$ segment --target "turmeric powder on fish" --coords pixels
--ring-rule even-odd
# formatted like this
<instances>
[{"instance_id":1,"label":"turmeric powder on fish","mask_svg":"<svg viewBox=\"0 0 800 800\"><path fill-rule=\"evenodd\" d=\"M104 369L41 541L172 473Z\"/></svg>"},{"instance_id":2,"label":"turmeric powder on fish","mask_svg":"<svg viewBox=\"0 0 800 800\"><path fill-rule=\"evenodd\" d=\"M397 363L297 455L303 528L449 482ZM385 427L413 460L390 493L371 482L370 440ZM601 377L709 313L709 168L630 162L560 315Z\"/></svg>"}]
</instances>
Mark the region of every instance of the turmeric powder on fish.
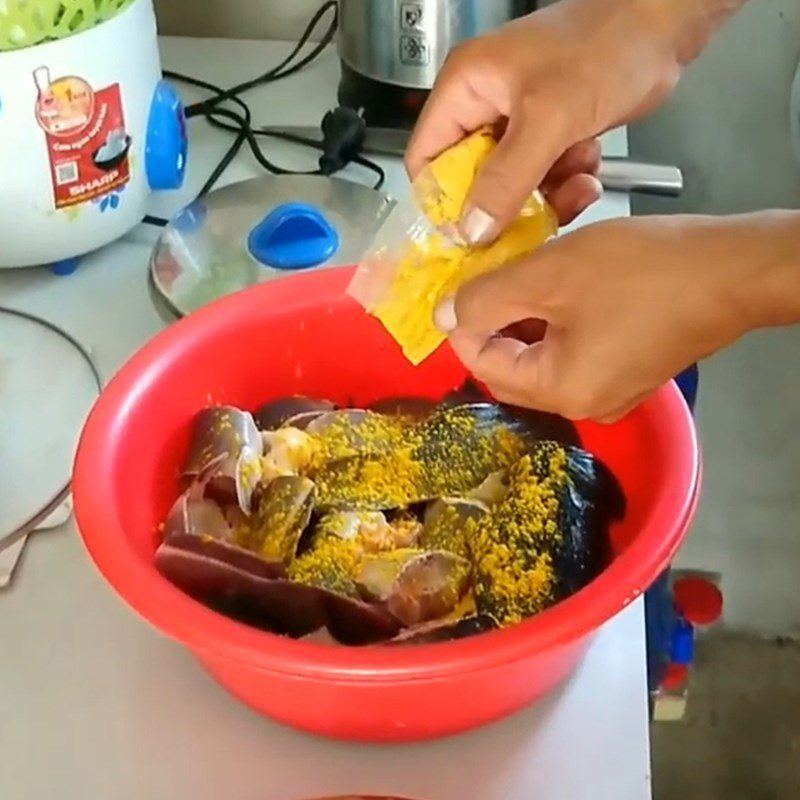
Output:
<instances>
[{"instance_id":1,"label":"turmeric powder on fish","mask_svg":"<svg viewBox=\"0 0 800 800\"><path fill-rule=\"evenodd\" d=\"M560 497L567 484L567 452L562 446L552 444L541 457L548 461L544 477L528 454L509 469L509 491L491 515L478 521L471 542L475 573L474 585L478 610L490 615L502 626L515 624L545 609L555 601L557 574L552 555L555 545L564 537L559 525Z\"/></svg>"}]
</instances>

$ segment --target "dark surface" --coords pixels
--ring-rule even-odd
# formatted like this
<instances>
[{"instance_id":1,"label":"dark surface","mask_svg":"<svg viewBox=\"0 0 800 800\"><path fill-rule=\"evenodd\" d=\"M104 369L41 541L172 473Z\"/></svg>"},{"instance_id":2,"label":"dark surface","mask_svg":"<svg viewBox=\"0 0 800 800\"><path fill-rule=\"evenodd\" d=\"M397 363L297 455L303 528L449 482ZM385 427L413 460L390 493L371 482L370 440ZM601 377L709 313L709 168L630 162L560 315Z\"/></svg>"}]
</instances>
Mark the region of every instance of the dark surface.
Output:
<instances>
[{"instance_id":1,"label":"dark surface","mask_svg":"<svg viewBox=\"0 0 800 800\"><path fill-rule=\"evenodd\" d=\"M656 723L652 731L654 800L791 800L800 797L800 643L722 630L713 631L700 639L690 678L687 712L683 721Z\"/></svg>"}]
</instances>

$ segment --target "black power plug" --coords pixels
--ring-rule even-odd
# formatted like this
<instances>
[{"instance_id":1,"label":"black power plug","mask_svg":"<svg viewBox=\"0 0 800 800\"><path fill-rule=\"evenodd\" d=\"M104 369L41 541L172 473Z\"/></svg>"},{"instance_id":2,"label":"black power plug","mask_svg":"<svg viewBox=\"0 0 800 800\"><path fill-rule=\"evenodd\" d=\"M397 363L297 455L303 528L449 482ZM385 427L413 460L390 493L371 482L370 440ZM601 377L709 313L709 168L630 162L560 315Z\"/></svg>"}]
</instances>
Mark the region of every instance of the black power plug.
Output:
<instances>
[{"instance_id":1,"label":"black power plug","mask_svg":"<svg viewBox=\"0 0 800 800\"><path fill-rule=\"evenodd\" d=\"M357 159L364 145L367 129L366 122L358 111L344 106L340 106L326 113L322 121L321 128L323 136L323 154L318 161L322 175L331 175L342 169L350 162Z\"/></svg>"}]
</instances>

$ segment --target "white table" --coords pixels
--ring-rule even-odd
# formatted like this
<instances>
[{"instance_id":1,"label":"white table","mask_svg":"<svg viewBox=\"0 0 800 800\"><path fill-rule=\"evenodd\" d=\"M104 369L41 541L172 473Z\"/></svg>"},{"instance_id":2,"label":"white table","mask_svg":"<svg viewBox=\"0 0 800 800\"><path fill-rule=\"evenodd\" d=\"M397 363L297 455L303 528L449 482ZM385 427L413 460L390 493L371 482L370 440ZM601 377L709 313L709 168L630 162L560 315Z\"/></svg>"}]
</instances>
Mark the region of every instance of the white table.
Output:
<instances>
[{"instance_id":1,"label":"white table","mask_svg":"<svg viewBox=\"0 0 800 800\"><path fill-rule=\"evenodd\" d=\"M0 595L0 799L5 800L256 800L292 800L348 792L396 793L419 800L650 800L649 747L642 603L636 603L603 629L575 678L555 696L505 722L466 736L431 744L399 748L334 744L293 733L251 713L215 686L182 648L158 636L117 600L89 564L72 523L32 538L13 587ZM143 226L117 244L87 259L74 276L56 279L46 269L0 273L0 302L45 316L68 329L91 349L106 379L140 345L164 326L150 302L146 285L147 257L156 232ZM287 51L282 44L164 39L164 65L226 86L265 70ZM266 124L314 124L335 101L336 59L331 52L301 74L251 94L256 118ZM187 190L153 206L152 213L165 214L190 199L225 148L226 137L198 121L192 125L192 158ZM317 153L275 142L268 151L277 162L296 169L313 164ZM628 198L609 195L587 219L628 215ZM245 154L228 170L226 182L260 174L255 162ZM386 159L388 192L405 192L401 165ZM627 146L624 130L605 137L605 152L624 156ZM347 175L369 182L359 168Z\"/></svg>"}]
</instances>

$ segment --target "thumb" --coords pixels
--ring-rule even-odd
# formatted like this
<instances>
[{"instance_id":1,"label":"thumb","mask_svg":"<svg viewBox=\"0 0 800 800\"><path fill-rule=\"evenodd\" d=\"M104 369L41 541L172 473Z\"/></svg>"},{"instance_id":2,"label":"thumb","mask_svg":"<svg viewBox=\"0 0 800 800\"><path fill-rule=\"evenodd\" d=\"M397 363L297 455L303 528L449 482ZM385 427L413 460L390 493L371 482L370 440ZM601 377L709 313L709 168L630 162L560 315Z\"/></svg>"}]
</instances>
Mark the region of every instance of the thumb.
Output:
<instances>
[{"instance_id":1,"label":"thumb","mask_svg":"<svg viewBox=\"0 0 800 800\"><path fill-rule=\"evenodd\" d=\"M551 168L567 147L547 114L547 107L542 103L540 113L535 106L523 114L511 118L504 134L495 148L478 171L465 204L465 209L460 228L462 236L469 244L486 244L492 241L515 219L530 196L540 185Z\"/></svg>"}]
</instances>

